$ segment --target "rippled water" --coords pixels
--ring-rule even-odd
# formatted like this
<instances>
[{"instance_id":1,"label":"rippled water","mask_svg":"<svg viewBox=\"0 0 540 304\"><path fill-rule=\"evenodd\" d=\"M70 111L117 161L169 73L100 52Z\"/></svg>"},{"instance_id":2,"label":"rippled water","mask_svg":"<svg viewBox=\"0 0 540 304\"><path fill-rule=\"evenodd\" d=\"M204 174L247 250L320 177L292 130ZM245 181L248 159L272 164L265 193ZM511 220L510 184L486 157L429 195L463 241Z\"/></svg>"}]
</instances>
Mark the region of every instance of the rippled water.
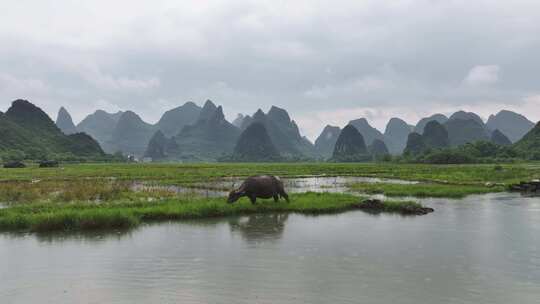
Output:
<instances>
[{"instance_id":1,"label":"rippled water","mask_svg":"<svg viewBox=\"0 0 540 304\"><path fill-rule=\"evenodd\" d=\"M422 202L436 209L435 213L418 217L402 217L394 215L371 215L358 211L328 216L264 215L203 221L147 225L130 232L114 233L33 235L0 234L0 303L296 303L540 303L540 198L524 198L514 194L471 196L462 200L429 199Z\"/></svg>"}]
</instances>

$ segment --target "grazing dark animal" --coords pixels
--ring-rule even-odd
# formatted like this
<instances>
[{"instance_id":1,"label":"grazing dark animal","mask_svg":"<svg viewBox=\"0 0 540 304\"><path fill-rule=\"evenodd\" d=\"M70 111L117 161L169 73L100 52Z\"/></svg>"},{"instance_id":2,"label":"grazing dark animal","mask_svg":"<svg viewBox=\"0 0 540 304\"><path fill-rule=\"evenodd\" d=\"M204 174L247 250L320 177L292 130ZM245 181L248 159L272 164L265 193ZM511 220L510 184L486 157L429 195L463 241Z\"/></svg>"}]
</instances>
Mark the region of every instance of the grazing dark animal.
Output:
<instances>
[{"instance_id":1,"label":"grazing dark animal","mask_svg":"<svg viewBox=\"0 0 540 304\"><path fill-rule=\"evenodd\" d=\"M228 198L228 203L233 203L242 197L248 197L253 204L255 204L257 198L261 198L265 199L272 198L277 202L281 196L283 198L288 202L289 202L288 196L284 189L282 181L278 177L265 175L263 176L254 176L246 179L239 188L231 191Z\"/></svg>"},{"instance_id":2,"label":"grazing dark animal","mask_svg":"<svg viewBox=\"0 0 540 304\"><path fill-rule=\"evenodd\" d=\"M40 162L39 165L40 168L51 168L60 166L58 161L53 161L45 160Z\"/></svg>"},{"instance_id":3,"label":"grazing dark animal","mask_svg":"<svg viewBox=\"0 0 540 304\"><path fill-rule=\"evenodd\" d=\"M6 163L2 166L5 168L25 168L26 166L23 162L17 161L14 161Z\"/></svg>"}]
</instances>

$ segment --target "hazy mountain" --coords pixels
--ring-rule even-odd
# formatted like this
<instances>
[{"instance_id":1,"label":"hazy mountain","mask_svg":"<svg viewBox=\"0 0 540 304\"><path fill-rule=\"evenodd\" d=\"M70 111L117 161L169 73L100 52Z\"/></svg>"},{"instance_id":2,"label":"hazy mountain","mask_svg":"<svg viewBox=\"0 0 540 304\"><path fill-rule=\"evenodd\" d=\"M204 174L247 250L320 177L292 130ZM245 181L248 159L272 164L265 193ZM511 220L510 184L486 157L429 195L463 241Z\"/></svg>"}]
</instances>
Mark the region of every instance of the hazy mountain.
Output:
<instances>
[{"instance_id":1,"label":"hazy mountain","mask_svg":"<svg viewBox=\"0 0 540 304\"><path fill-rule=\"evenodd\" d=\"M384 140L384 135L379 131L371 126L368 121L364 118L359 118L361 119L352 120L347 124L354 126L362 135L364 139L366 144L369 145L373 142L374 139L379 139Z\"/></svg>"},{"instance_id":2,"label":"hazy mountain","mask_svg":"<svg viewBox=\"0 0 540 304\"><path fill-rule=\"evenodd\" d=\"M423 134L425 125L430 121L434 120L440 123L441 124L445 124L448 119L445 115L441 114L435 114L428 117L424 118L423 118L418 122L413 131L419 134Z\"/></svg>"},{"instance_id":3,"label":"hazy mountain","mask_svg":"<svg viewBox=\"0 0 540 304\"><path fill-rule=\"evenodd\" d=\"M449 137L451 146L459 146L464 144L481 140L485 141L489 141L490 137L487 132L485 128L475 120L471 119L464 120L462 119L449 119L445 124Z\"/></svg>"},{"instance_id":4,"label":"hazy mountain","mask_svg":"<svg viewBox=\"0 0 540 304\"><path fill-rule=\"evenodd\" d=\"M512 143L509 138L500 131L501 130L495 129L491 134L491 142L492 142L496 144L505 146L507 145L511 145Z\"/></svg>"},{"instance_id":5,"label":"hazy mountain","mask_svg":"<svg viewBox=\"0 0 540 304\"><path fill-rule=\"evenodd\" d=\"M305 138L300 134L299 129L295 121L291 119L287 111L284 109L274 106L268 111L267 116L281 131L291 139L295 141L300 143L304 143ZM300 147L302 151L303 147ZM311 146L310 149L314 149Z\"/></svg>"},{"instance_id":6,"label":"hazy mountain","mask_svg":"<svg viewBox=\"0 0 540 304\"><path fill-rule=\"evenodd\" d=\"M535 126L516 143L514 145L515 148L521 151L525 154L530 155L536 154L535 159L540 152L540 121Z\"/></svg>"},{"instance_id":7,"label":"hazy mountain","mask_svg":"<svg viewBox=\"0 0 540 304\"><path fill-rule=\"evenodd\" d=\"M295 143L293 139L294 135L284 133L281 128L276 125L274 121L269 118L260 108L258 111L253 114L251 123L258 122L263 124L269 135L272 141L278 150L282 155L297 155L301 154L300 150Z\"/></svg>"},{"instance_id":8,"label":"hazy mountain","mask_svg":"<svg viewBox=\"0 0 540 304\"><path fill-rule=\"evenodd\" d=\"M181 131L184 126L192 124L196 122L200 114L202 109L193 102L188 102L183 105L179 107L170 110L164 113L160 119L157 124L157 128L162 131L164 135L170 137L176 135Z\"/></svg>"},{"instance_id":9,"label":"hazy mountain","mask_svg":"<svg viewBox=\"0 0 540 304\"><path fill-rule=\"evenodd\" d=\"M62 134L61 131L50 118L47 114L38 107L26 100L21 99L13 101L12 105L4 115L13 122L27 130L36 133L33 135L46 134L51 134L55 136Z\"/></svg>"},{"instance_id":10,"label":"hazy mountain","mask_svg":"<svg viewBox=\"0 0 540 304\"><path fill-rule=\"evenodd\" d=\"M522 115L511 111L506 110L502 110L495 115L491 115L487 121L486 125L490 130L494 130L498 129L505 135L513 142L515 142L522 138L524 135L534 127L534 123L532 122Z\"/></svg>"},{"instance_id":11,"label":"hazy mountain","mask_svg":"<svg viewBox=\"0 0 540 304\"><path fill-rule=\"evenodd\" d=\"M198 117L197 120L206 120L212 117L217 109L217 107L211 100L207 100L203 106L203 107L200 112Z\"/></svg>"},{"instance_id":12,"label":"hazy mountain","mask_svg":"<svg viewBox=\"0 0 540 304\"><path fill-rule=\"evenodd\" d=\"M361 133L352 125L347 125L341 132L336 142L335 147L333 153L332 159L336 161L360 161L369 158L365 142L363 137Z\"/></svg>"},{"instance_id":13,"label":"hazy mountain","mask_svg":"<svg viewBox=\"0 0 540 304\"><path fill-rule=\"evenodd\" d=\"M231 158L235 161L257 162L270 161L276 161L281 159L281 158L276 148L272 142L268 133L264 125L258 121L248 126L241 134L235 147Z\"/></svg>"},{"instance_id":14,"label":"hazy mountain","mask_svg":"<svg viewBox=\"0 0 540 304\"><path fill-rule=\"evenodd\" d=\"M155 131L155 127L145 122L135 113L131 111L126 111L121 115L112 132L111 140L108 146L115 151L121 151L125 154L132 154L136 156L143 156L147 148L150 139L153 135Z\"/></svg>"},{"instance_id":15,"label":"hazy mountain","mask_svg":"<svg viewBox=\"0 0 540 304\"><path fill-rule=\"evenodd\" d=\"M480 117L476 114L472 112L458 111L457 111L449 117L449 120L455 119L466 120L473 120L483 127L485 126L485 124L481 117Z\"/></svg>"},{"instance_id":16,"label":"hazy mountain","mask_svg":"<svg viewBox=\"0 0 540 304\"><path fill-rule=\"evenodd\" d=\"M445 148L450 145L450 141L448 132L445 126L434 120L427 122L424 128L424 132L422 135L422 139L424 143L427 147L434 148Z\"/></svg>"},{"instance_id":17,"label":"hazy mountain","mask_svg":"<svg viewBox=\"0 0 540 304\"><path fill-rule=\"evenodd\" d=\"M152 160L159 160L168 159L169 155L174 154L178 152L178 147L175 141L171 138L167 138L161 130L157 130L149 141L148 146L145 152L144 156L152 158Z\"/></svg>"},{"instance_id":18,"label":"hazy mountain","mask_svg":"<svg viewBox=\"0 0 540 304\"><path fill-rule=\"evenodd\" d=\"M119 119L123 112L112 113L108 113L102 110L98 110L91 114L85 118L78 124L76 128L81 132L87 133L99 142L101 146L106 152L111 153L115 153L114 149L110 145L113 130L114 130Z\"/></svg>"},{"instance_id":19,"label":"hazy mountain","mask_svg":"<svg viewBox=\"0 0 540 304\"><path fill-rule=\"evenodd\" d=\"M408 154L415 155L419 154L426 150L427 146L425 144L421 134L414 132L409 134L406 146L404 150L404 154Z\"/></svg>"},{"instance_id":20,"label":"hazy mountain","mask_svg":"<svg viewBox=\"0 0 540 304\"><path fill-rule=\"evenodd\" d=\"M300 134L298 127L293 119L292 121L287 112L283 109L274 106L273 105L266 115L260 108L252 117L252 121L262 123L265 127L272 141L282 156L291 157L302 156L315 157L317 154L312 143Z\"/></svg>"},{"instance_id":21,"label":"hazy mountain","mask_svg":"<svg viewBox=\"0 0 540 304\"><path fill-rule=\"evenodd\" d=\"M239 128L243 130L247 128L254 120L250 115L245 115L242 120Z\"/></svg>"},{"instance_id":22,"label":"hazy mountain","mask_svg":"<svg viewBox=\"0 0 540 304\"><path fill-rule=\"evenodd\" d=\"M382 156L390 154L390 153L384 141L383 141L379 139L375 139L372 143L367 149L370 155L377 157L378 156Z\"/></svg>"},{"instance_id":23,"label":"hazy mountain","mask_svg":"<svg viewBox=\"0 0 540 304\"><path fill-rule=\"evenodd\" d=\"M414 132L409 134L404 152L404 153L413 154L413 155L421 153L429 148L436 149L445 148L450 146L450 141L448 132L445 126L441 124L436 120L429 120L425 125L423 129L425 131L421 134Z\"/></svg>"},{"instance_id":24,"label":"hazy mountain","mask_svg":"<svg viewBox=\"0 0 540 304\"><path fill-rule=\"evenodd\" d=\"M5 114L0 114L0 150L5 152L17 150L23 152L30 158L45 158L49 155L54 154L65 154L69 153L76 156L105 156L98 143L88 135L79 133L70 135L65 135L55 124L47 114L38 107L25 100L16 100Z\"/></svg>"},{"instance_id":25,"label":"hazy mountain","mask_svg":"<svg viewBox=\"0 0 540 304\"><path fill-rule=\"evenodd\" d=\"M240 113L238 113L237 116L232 122L233 125L239 128L242 128L242 125L244 120L247 116L244 115Z\"/></svg>"},{"instance_id":26,"label":"hazy mountain","mask_svg":"<svg viewBox=\"0 0 540 304\"><path fill-rule=\"evenodd\" d=\"M335 126L327 125L323 130L315 142L315 148L319 154L325 158L331 157L334 149L335 144L338 138L341 131L341 128Z\"/></svg>"},{"instance_id":27,"label":"hazy mountain","mask_svg":"<svg viewBox=\"0 0 540 304\"><path fill-rule=\"evenodd\" d=\"M71 116L67 110L63 107L61 107L58 113L56 123L57 127L65 134L68 135L72 134L77 133L77 130L74 124Z\"/></svg>"},{"instance_id":28,"label":"hazy mountain","mask_svg":"<svg viewBox=\"0 0 540 304\"><path fill-rule=\"evenodd\" d=\"M228 122L224 117L222 106L216 107L212 102L207 102L201 111L201 115L195 124L186 126L182 130L174 139L178 146L179 151L175 158L178 159L191 161L202 160L213 161L226 154L231 154L240 134L240 129Z\"/></svg>"},{"instance_id":29,"label":"hazy mountain","mask_svg":"<svg viewBox=\"0 0 540 304\"><path fill-rule=\"evenodd\" d=\"M386 126L384 135L386 144L390 153L393 154L401 154L405 148L408 136L411 132L411 127L404 121L398 118L391 118Z\"/></svg>"}]
</instances>

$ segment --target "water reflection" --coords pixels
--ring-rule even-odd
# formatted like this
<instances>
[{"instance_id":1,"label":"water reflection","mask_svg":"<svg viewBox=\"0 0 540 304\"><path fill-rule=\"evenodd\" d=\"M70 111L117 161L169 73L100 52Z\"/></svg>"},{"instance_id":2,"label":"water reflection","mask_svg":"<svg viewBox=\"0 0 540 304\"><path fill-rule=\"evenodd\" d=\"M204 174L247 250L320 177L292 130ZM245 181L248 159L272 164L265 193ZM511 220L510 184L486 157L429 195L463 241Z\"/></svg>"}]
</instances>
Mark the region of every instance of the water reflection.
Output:
<instances>
[{"instance_id":1,"label":"water reflection","mask_svg":"<svg viewBox=\"0 0 540 304\"><path fill-rule=\"evenodd\" d=\"M57 243L61 243L67 241L82 241L90 243L100 243L113 240L120 240L126 237L131 237L138 228L134 228L130 229L106 230L84 231L53 232L39 232L35 233L36 238L39 242L52 244Z\"/></svg>"},{"instance_id":2,"label":"water reflection","mask_svg":"<svg viewBox=\"0 0 540 304\"><path fill-rule=\"evenodd\" d=\"M228 221L231 232L240 234L245 241L250 242L257 242L263 240L275 241L281 239L285 228L285 224L288 218L288 214L262 214L260 215L252 215L245 217L232 218Z\"/></svg>"},{"instance_id":3,"label":"water reflection","mask_svg":"<svg viewBox=\"0 0 540 304\"><path fill-rule=\"evenodd\" d=\"M79 231L63 231L41 232L2 232L1 236L6 239L15 240L25 238L35 238L38 242L50 244L61 243L68 241L96 243L105 242L111 240L120 240L125 237L130 237L139 228L131 228L127 229L101 230Z\"/></svg>"}]
</instances>

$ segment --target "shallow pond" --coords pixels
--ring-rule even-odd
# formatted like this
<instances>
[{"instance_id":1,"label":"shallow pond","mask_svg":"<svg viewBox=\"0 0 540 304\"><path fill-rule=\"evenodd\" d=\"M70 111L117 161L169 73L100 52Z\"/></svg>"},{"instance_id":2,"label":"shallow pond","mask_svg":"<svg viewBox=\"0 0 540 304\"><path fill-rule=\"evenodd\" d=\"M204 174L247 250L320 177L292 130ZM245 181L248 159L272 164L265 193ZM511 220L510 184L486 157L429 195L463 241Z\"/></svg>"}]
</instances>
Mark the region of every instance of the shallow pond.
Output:
<instances>
[{"instance_id":1,"label":"shallow pond","mask_svg":"<svg viewBox=\"0 0 540 304\"><path fill-rule=\"evenodd\" d=\"M285 189L290 193L320 192L343 193L350 191L348 185L354 183L377 183L379 182L401 184L413 184L418 182L395 179L385 179L368 177L348 176L338 176L334 177L326 176L310 176L306 177L282 178ZM167 191L182 195L197 195L205 197L225 197L232 188L239 187L244 178L224 178L220 180L195 184L189 187L176 185L162 185L143 182L135 182L131 188L135 191Z\"/></svg>"},{"instance_id":2,"label":"shallow pond","mask_svg":"<svg viewBox=\"0 0 540 304\"><path fill-rule=\"evenodd\" d=\"M326 216L264 215L213 220L146 225L129 232L81 234L0 234L0 303L296 303L539 303L540 295L540 198L523 198L514 194L492 194L481 196L471 196L462 200L429 199L421 202L436 209L435 213L418 217L403 217L395 215L371 215L360 211Z\"/></svg>"}]
</instances>

